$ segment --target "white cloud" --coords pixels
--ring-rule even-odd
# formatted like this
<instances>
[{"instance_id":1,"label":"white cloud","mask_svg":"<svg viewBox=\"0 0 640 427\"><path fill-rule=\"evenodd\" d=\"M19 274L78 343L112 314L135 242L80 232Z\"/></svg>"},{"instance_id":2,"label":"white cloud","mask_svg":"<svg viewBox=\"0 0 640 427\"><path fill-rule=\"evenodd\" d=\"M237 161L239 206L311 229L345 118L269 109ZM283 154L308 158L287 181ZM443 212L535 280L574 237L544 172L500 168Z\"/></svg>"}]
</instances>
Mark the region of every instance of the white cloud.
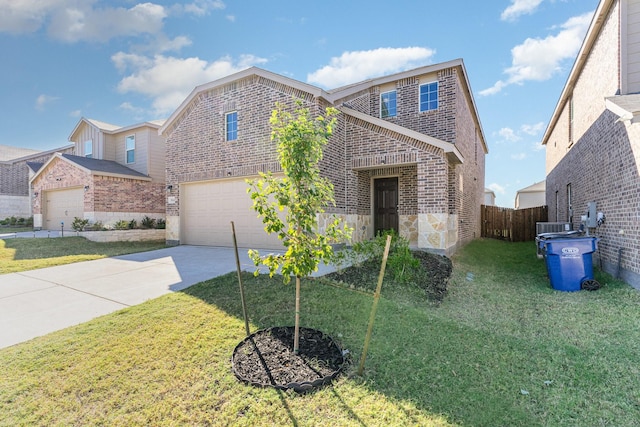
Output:
<instances>
[{"instance_id":1,"label":"white cloud","mask_svg":"<svg viewBox=\"0 0 640 427\"><path fill-rule=\"evenodd\" d=\"M518 161L525 160L523 159L527 158L527 154L525 153L517 153L511 155L511 159Z\"/></svg>"},{"instance_id":2,"label":"white cloud","mask_svg":"<svg viewBox=\"0 0 640 427\"><path fill-rule=\"evenodd\" d=\"M521 127L521 131L529 135L534 136L538 134L544 129L545 125L542 121L532 125L527 124L523 124Z\"/></svg>"},{"instance_id":3,"label":"white cloud","mask_svg":"<svg viewBox=\"0 0 640 427\"><path fill-rule=\"evenodd\" d=\"M582 15L571 18L561 25L561 30L558 34L549 36L543 39L537 38L528 38L521 44L516 46L511 50L512 58L512 65L503 72L509 76L506 80L500 80L493 86L478 93L483 96L496 94L507 86L514 84L522 84L527 81L541 81L548 80L561 70L563 61L575 58L582 44L584 36L592 19L593 11Z\"/></svg>"},{"instance_id":4,"label":"white cloud","mask_svg":"<svg viewBox=\"0 0 640 427\"><path fill-rule=\"evenodd\" d=\"M488 188L494 191L494 193L499 194L504 194L507 192L506 191L505 187L497 183L490 183L492 184L488 185Z\"/></svg>"},{"instance_id":5,"label":"white cloud","mask_svg":"<svg viewBox=\"0 0 640 427\"><path fill-rule=\"evenodd\" d=\"M129 72L130 74L123 78L118 85L118 90L123 93L137 93L151 98L155 115L169 115L186 97L197 86L242 70L251 66L265 63L268 60L251 55L244 55L235 60L228 57L224 57L212 62L208 62L197 57L181 58L159 55L152 58L134 54L120 52L112 56L112 60L120 72Z\"/></svg>"},{"instance_id":6,"label":"white cloud","mask_svg":"<svg viewBox=\"0 0 640 427\"><path fill-rule=\"evenodd\" d=\"M129 9L121 8L114 8L94 9L86 6L74 7L68 7L53 14L48 30L49 34L53 37L67 42L90 41L104 42L115 37L126 36L134 36L142 34L157 34L161 33L167 12L163 6L151 3L140 3Z\"/></svg>"},{"instance_id":7,"label":"white cloud","mask_svg":"<svg viewBox=\"0 0 640 427\"><path fill-rule=\"evenodd\" d=\"M77 109L79 110L74 110L69 113L70 118L71 117L78 118L82 116L82 114L81 110Z\"/></svg>"},{"instance_id":8,"label":"white cloud","mask_svg":"<svg viewBox=\"0 0 640 427\"><path fill-rule=\"evenodd\" d=\"M234 23L235 21L236 23L236 19L235 15L226 15L225 19L226 18L229 21Z\"/></svg>"},{"instance_id":9,"label":"white cloud","mask_svg":"<svg viewBox=\"0 0 640 427\"><path fill-rule=\"evenodd\" d=\"M36 99L35 104L35 108L40 111L42 111L45 109L46 105L60 98L57 97L49 96L50 95L40 94Z\"/></svg>"},{"instance_id":10,"label":"white cloud","mask_svg":"<svg viewBox=\"0 0 640 427\"><path fill-rule=\"evenodd\" d=\"M103 42L119 37L135 37L149 35L159 40L153 41L145 40L145 43L157 48L156 52L176 50L191 43L187 37L179 36L171 40L163 34L164 21L172 14L192 14L196 16L206 15L213 10L223 9L225 5L221 0L196 0L186 4L177 4L167 7L151 2L140 2L129 8L121 7L97 7L98 0L0 0L0 32L19 33L32 33L46 27L47 32L52 38L66 42L73 43L84 41Z\"/></svg>"},{"instance_id":11,"label":"white cloud","mask_svg":"<svg viewBox=\"0 0 640 427\"><path fill-rule=\"evenodd\" d=\"M28 33L36 31L40 29L51 12L63 8L71 2L68 0L0 0L0 31L14 33Z\"/></svg>"},{"instance_id":12,"label":"white cloud","mask_svg":"<svg viewBox=\"0 0 640 427\"><path fill-rule=\"evenodd\" d=\"M185 5L184 4L183 8L186 13L190 13L199 16L203 16L208 14L211 10L224 9L226 6L224 2L219 0L197 0L193 2Z\"/></svg>"},{"instance_id":13,"label":"white cloud","mask_svg":"<svg viewBox=\"0 0 640 427\"><path fill-rule=\"evenodd\" d=\"M528 14L532 14L542 2L544 0L512 0L512 4L503 11L501 15L501 20L508 21L514 21L522 15Z\"/></svg>"},{"instance_id":14,"label":"white cloud","mask_svg":"<svg viewBox=\"0 0 640 427\"><path fill-rule=\"evenodd\" d=\"M325 87L333 88L364 80L368 78L402 71L408 69L429 64L436 50L422 47L408 47L406 48L379 48L374 50L345 52L339 57L332 57L329 64L307 75L307 81Z\"/></svg>"},{"instance_id":15,"label":"white cloud","mask_svg":"<svg viewBox=\"0 0 640 427\"><path fill-rule=\"evenodd\" d=\"M521 139L514 131L513 129L504 127L506 128L502 128L498 131L498 135L505 140L511 142L515 142Z\"/></svg>"}]
</instances>

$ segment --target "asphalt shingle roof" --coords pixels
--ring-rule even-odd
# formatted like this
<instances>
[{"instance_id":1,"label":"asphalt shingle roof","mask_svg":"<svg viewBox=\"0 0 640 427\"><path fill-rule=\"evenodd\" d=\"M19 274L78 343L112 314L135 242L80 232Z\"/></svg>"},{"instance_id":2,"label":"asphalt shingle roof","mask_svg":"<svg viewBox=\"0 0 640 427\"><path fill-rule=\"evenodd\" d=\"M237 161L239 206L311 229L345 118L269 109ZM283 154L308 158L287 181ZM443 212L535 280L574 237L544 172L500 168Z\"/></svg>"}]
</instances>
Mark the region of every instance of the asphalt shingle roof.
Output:
<instances>
[{"instance_id":1,"label":"asphalt shingle roof","mask_svg":"<svg viewBox=\"0 0 640 427\"><path fill-rule=\"evenodd\" d=\"M84 168L94 172L113 174L124 175L135 177L143 177L148 178L148 176L129 168L114 161L96 159L66 154L61 155L66 159Z\"/></svg>"}]
</instances>

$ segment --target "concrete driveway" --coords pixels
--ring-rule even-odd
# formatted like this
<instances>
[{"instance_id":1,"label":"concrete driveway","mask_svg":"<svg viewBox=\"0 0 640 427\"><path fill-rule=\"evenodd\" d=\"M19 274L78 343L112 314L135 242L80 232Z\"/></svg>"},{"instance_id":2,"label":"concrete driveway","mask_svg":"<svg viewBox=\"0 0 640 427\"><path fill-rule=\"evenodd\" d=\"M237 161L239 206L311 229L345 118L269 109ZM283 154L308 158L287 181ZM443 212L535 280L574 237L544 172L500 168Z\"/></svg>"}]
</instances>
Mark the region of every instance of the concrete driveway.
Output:
<instances>
[{"instance_id":1,"label":"concrete driveway","mask_svg":"<svg viewBox=\"0 0 640 427\"><path fill-rule=\"evenodd\" d=\"M199 282L236 270L235 251L231 248L191 246L182 245L170 248L23 272L0 275L0 349L110 313L175 291L179 291ZM254 272L255 267L247 255L247 249L239 249L241 269ZM332 270L324 265L318 275Z\"/></svg>"}]
</instances>

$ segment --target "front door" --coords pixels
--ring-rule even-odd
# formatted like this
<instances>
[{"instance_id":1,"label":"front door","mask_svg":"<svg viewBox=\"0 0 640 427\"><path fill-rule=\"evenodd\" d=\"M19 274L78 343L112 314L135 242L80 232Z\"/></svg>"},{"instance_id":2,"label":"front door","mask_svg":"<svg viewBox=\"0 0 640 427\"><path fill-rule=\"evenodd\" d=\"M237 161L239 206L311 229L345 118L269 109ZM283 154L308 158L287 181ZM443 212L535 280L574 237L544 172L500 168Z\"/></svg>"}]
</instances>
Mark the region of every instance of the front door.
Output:
<instances>
[{"instance_id":1,"label":"front door","mask_svg":"<svg viewBox=\"0 0 640 427\"><path fill-rule=\"evenodd\" d=\"M397 208L398 210L398 179L397 178L383 178L374 180L374 220L375 234L390 230L398 231L398 226L399 222Z\"/></svg>"}]
</instances>

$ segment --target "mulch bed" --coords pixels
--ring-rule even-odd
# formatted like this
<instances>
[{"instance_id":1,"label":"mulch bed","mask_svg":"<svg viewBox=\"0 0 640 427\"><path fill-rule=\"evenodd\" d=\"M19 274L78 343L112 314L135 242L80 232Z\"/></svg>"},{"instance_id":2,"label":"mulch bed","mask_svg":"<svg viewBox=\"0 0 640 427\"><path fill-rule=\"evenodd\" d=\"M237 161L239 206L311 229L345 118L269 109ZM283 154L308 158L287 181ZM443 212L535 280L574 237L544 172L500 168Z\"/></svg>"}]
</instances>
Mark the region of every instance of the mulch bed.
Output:
<instances>
[{"instance_id":1,"label":"mulch bed","mask_svg":"<svg viewBox=\"0 0 640 427\"><path fill-rule=\"evenodd\" d=\"M320 331L307 328L300 328L299 353L295 354L293 350L294 334L294 327L276 327L260 330L251 335L236 346L232 358L232 365L233 371L237 378L250 384L263 387L272 387L285 390L292 389L298 392L307 392L328 383L338 375L345 364L345 360L342 350L331 338Z\"/></svg>"},{"instance_id":2,"label":"mulch bed","mask_svg":"<svg viewBox=\"0 0 640 427\"><path fill-rule=\"evenodd\" d=\"M447 285L453 269L452 262L448 257L420 250L412 250L412 255L420 261L420 269L414 273L409 281L403 285L416 287L423 290L427 299L437 302L442 302L447 293ZM324 277L349 286L356 289L374 292L377 283L380 267L380 260L373 259L364 262L361 266L354 266L345 268L340 271L328 274ZM392 280L388 266L385 280Z\"/></svg>"}]
</instances>

